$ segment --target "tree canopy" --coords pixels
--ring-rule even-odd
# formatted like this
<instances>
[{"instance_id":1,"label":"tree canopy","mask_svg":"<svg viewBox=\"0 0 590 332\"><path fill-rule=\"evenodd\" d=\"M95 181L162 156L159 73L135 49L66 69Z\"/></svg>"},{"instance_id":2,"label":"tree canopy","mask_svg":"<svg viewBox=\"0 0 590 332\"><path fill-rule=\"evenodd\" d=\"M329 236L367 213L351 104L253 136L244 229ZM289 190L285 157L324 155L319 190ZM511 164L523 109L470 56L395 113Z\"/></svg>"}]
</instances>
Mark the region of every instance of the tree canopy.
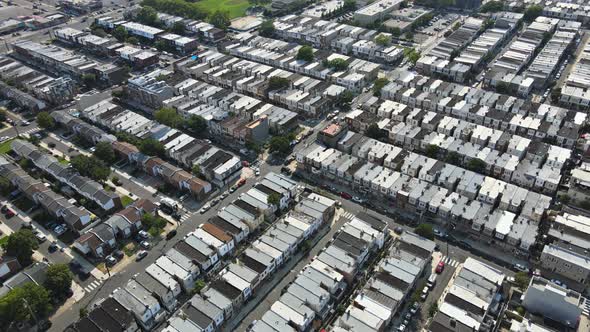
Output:
<instances>
[{"instance_id":1,"label":"tree canopy","mask_svg":"<svg viewBox=\"0 0 590 332\"><path fill-rule=\"evenodd\" d=\"M526 9L524 13L524 17L523 17L526 22L532 22L543 13L543 7L539 5L532 5L527 8Z\"/></svg>"},{"instance_id":2,"label":"tree canopy","mask_svg":"<svg viewBox=\"0 0 590 332\"><path fill-rule=\"evenodd\" d=\"M49 266L46 273L45 287L50 291L53 296L61 297L70 289L73 277L73 276L69 268L66 264L54 264Z\"/></svg>"},{"instance_id":3,"label":"tree canopy","mask_svg":"<svg viewBox=\"0 0 590 332\"><path fill-rule=\"evenodd\" d=\"M103 161L93 156L78 155L71 158L70 162L73 167L83 176L89 177L96 181L105 181L108 179L111 172L110 167L106 165Z\"/></svg>"},{"instance_id":4,"label":"tree canopy","mask_svg":"<svg viewBox=\"0 0 590 332\"><path fill-rule=\"evenodd\" d=\"M52 309L49 293L44 287L33 283L27 283L20 287L17 287L11 290L5 295L0 298L0 330L7 330L9 325L15 322L23 322L31 320L44 318ZM31 316L31 311L34 315L34 317Z\"/></svg>"},{"instance_id":5,"label":"tree canopy","mask_svg":"<svg viewBox=\"0 0 590 332\"><path fill-rule=\"evenodd\" d=\"M372 89L374 97L375 96L381 96L381 89L389 83L389 79L383 77L376 80L375 81Z\"/></svg>"},{"instance_id":6,"label":"tree canopy","mask_svg":"<svg viewBox=\"0 0 590 332\"><path fill-rule=\"evenodd\" d=\"M305 45L299 49L297 54L296 59L301 60L308 62L309 62L313 61L314 57L313 49L311 46Z\"/></svg>"},{"instance_id":7,"label":"tree canopy","mask_svg":"<svg viewBox=\"0 0 590 332\"><path fill-rule=\"evenodd\" d=\"M278 193L271 193L267 198L267 203L278 207L279 206L281 197L280 196Z\"/></svg>"},{"instance_id":8,"label":"tree canopy","mask_svg":"<svg viewBox=\"0 0 590 332\"><path fill-rule=\"evenodd\" d=\"M428 239L433 240L434 238L434 233L433 226L429 224L420 224L414 229L415 233L419 235Z\"/></svg>"},{"instance_id":9,"label":"tree canopy","mask_svg":"<svg viewBox=\"0 0 590 332\"><path fill-rule=\"evenodd\" d=\"M94 153L93 154L95 157L105 162L106 163L113 163L116 159L114 150L109 142L104 142L104 141L96 144Z\"/></svg>"},{"instance_id":10,"label":"tree canopy","mask_svg":"<svg viewBox=\"0 0 590 332\"><path fill-rule=\"evenodd\" d=\"M231 25L230 17L228 12L218 10L211 14L209 18L209 23L220 29L225 30Z\"/></svg>"},{"instance_id":11,"label":"tree canopy","mask_svg":"<svg viewBox=\"0 0 590 332\"><path fill-rule=\"evenodd\" d=\"M202 116L198 115L191 115L185 124L188 129L193 133L198 136L202 137L206 136L207 132L207 122Z\"/></svg>"},{"instance_id":12,"label":"tree canopy","mask_svg":"<svg viewBox=\"0 0 590 332\"><path fill-rule=\"evenodd\" d=\"M271 19L268 20L264 20L259 29L259 34L262 36L267 37L271 37L274 33L275 32L274 21Z\"/></svg>"},{"instance_id":13,"label":"tree canopy","mask_svg":"<svg viewBox=\"0 0 590 332\"><path fill-rule=\"evenodd\" d=\"M19 262L22 266L26 266L32 263L32 257L33 251L38 248L38 241L34 235L31 231L27 229L22 228L17 231L9 235L6 243L4 248L7 255L11 256L16 257Z\"/></svg>"},{"instance_id":14,"label":"tree canopy","mask_svg":"<svg viewBox=\"0 0 590 332\"><path fill-rule=\"evenodd\" d=\"M284 136L275 136L271 138L270 143L269 141L270 146L269 148L271 153L287 154L290 150L290 142L288 138Z\"/></svg>"},{"instance_id":15,"label":"tree canopy","mask_svg":"<svg viewBox=\"0 0 590 332\"><path fill-rule=\"evenodd\" d=\"M391 42L391 36L390 36L383 34L379 34L375 39L375 43L382 46L386 46L390 44Z\"/></svg>"},{"instance_id":16,"label":"tree canopy","mask_svg":"<svg viewBox=\"0 0 590 332\"><path fill-rule=\"evenodd\" d=\"M470 160L469 161L466 166L467 166L468 169L474 171L474 172L483 173L485 172L486 165L484 161L478 158L474 158Z\"/></svg>"},{"instance_id":17,"label":"tree canopy","mask_svg":"<svg viewBox=\"0 0 590 332\"><path fill-rule=\"evenodd\" d=\"M489 1L484 4L480 7L479 11L483 13L494 12L498 12L503 10L504 8L504 3L501 1Z\"/></svg>"},{"instance_id":18,"label":"tree canopy","mask_svg":"<svg viewBox=\"0 0 590 332\"><path fill-rule=\"evenodd\" d=\"M165 149L162 143L155 139L149 138L151 139L146 139L140 142L139 147L140 151L146 155L151 156L158 156L162 157L165 156Z\"/></svg>"},{"instance_id":19,"label":"tree canopy","mask_svg":"<svg viewBox=\"0 0 590 332\"><path fill-rule=\"evenodd\" d=\"M154 117L159 123L164 124L170 127L175 128L179 128L182 124L184 122L184 118L176 112L174 108L167 107L163 107L158 110L154 113Z\"/></svg>"},{"instance_id":20,"label":"tree canopy","mask_svg":"<svg viewBox=\"0 0 590 332\"><path fill-rule=\"evenodd\" d=\"M366 129L365 134L366 136L374 139L381 140L385 138L387 138L387 133L379 127L376 123L373 123Z\"/></svg>"},{"instance_id":21,"label":"tree canopy","mask_svg":"<svg viewBox=\"0 0 590 332\"><path fill-rule=\"evenodd\" d=\"M326 61L326 66L335 70L336 71L343 71L347 69L348 67L348 62L345 60L341 58L337 58L329 61Z\"/></svg>"},{"instance_id":22,"label":"tree canopy","mask_svg":"<svg viewBox=\"0 0 590 332\"><path fill-rule=\"evenodd\" d=\"M124 42L127 38L128 37L128 33L127 32L123 26L118 26L113 30L111 34L120 42Z\"/></svg>"},{"instance_id":23,"label":"tree canopy","mask_svg":"<svg viewBox=\"0 0 590 332\"><path fill-rule=\"evenodd\" d=\"M283 77L278 76L274 76L269 79L268 85L268 89L269 91L286 89L286 88L290 87L291 83L292 82L288 79Z\"/></svg>"},{"instance_id":24,"label":"tree canopy","mask_svg":"<svg viewBox=\"0 0 590 332\"><path fill-rule=\"evenodd\" d=\"M37 122L39 126L40 127L44 129L50 129L54 127L55 126L55 122L48 112L43 111L37 114Z\"/></svg>"},{"instance_id":25,"label":"tree canopy","mask_svg":"<svg viewBox=\"0 0 590 332\"><path fill-rule=\"evenodd\" d=\"M182 22L175 22L170 29L171 32L174 33L181 35L185 33L186 27L184 23Z\"/></svg>"},{"instance_id":26,"label":"tree canopy","mask_svg":"<svg viewBox=\"0 0 590 332\"><path fill-rule=\"evenodd\" d=\"M137 15L136 20L141 23L147 25L154 26L158 25L157 23L158 21L157 12L153 7L147 6L143 6Z\"/></svg>"}]
</instances>

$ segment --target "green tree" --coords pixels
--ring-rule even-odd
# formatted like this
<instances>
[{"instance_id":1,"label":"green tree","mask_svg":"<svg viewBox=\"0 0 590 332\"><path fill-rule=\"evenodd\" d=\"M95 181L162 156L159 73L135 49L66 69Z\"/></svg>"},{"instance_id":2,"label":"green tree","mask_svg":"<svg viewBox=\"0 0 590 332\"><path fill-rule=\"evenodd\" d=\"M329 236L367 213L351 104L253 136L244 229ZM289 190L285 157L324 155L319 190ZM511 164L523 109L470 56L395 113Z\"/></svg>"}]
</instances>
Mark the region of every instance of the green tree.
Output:
<instances>
[{"instance_id":1,"label":"green tree","mask_svg":"<svg viewBox=\"0 0 590 332\"><path fill-rule=\"evenodd\" d=\"M268 84L268 90L270 91L287 89L291 86L291 82L289 79L282 77L278 76L274 76L269 79Z\"/></svg>"},{"instance_id":2,"label":"green tree","mask_svg":"<svg viewBox=\"0 0 590 332\"><path fill-rule=\"evenodd\" d=\"M489 1L481 6L479 10L479 11L483 13L494 12L498 12L503 10L504 8L504 3L501 1Z\"/></svg>"},{"instance_id":3,"label":"green tree","mask_svg":"<svg viewBox=\"0 0 590 332\"><path fill-rule=\"evenodd\" d=\"M154 119L160 123L164 124L173 128L179 128L182 124L184 122L184 118L176 112L174 108L167 107L163 107L155 112L154 115Z\"/></svg>"},{"instance_id":4,"label":"green tree","mask_svg":"<svg viewBox=\"0 0 590 332\"><path fill-rule=\"evenodd\" d=\"M38 248L38 242L36 238L32 232L28 229L22 228L8 236L8 240L5 244L4 249L7 255L15 257L19 262L23 266L27 266L32 263L32 257L33 251Z\"/></svg>"},{"instance_id":5,"label":"green tree","mask_svg":"<svg viewBox=\"0 0 590 332\"><path fill-rule=\"evenodd\" d=\"M345 0L343 6L343 8L347 11L351 11L356 9L357 7L357 5L356 0Z\"/></svg>"},{"instance_id":6,"label":"green tree","mask_svg":"<svg viewBox=\"0 0 590 332\"><path fill-rule=\"evenodd\" d=\"M468 169L478 173L485 173L486 165L484 161L478 158L474 158L470 160L469 161L466 166Z\"/></svg>"},{"instance_id":7,"label":"green tree","mask_svg":"<svg viewBox=\"0 0 590 332\"><path fill-rule=\"evenodd\" d=\"M539 5L531 5L525 10L524 15L524 21L528 22L532 22L543 13L543 7Z\"/></svg>"},{"instance_id":8,"label":"green tree","mask_svg":"<svg viewBox=\"0 0 590 332\"><path fill-rule=\"evenodd\" d=\"M414 66L421 56L421 53L413 48L405 48L404 51L404 55L408 60L410 62L414 64Z\"/></svg>"},{"instance_id":9,"label":"green tree","mask_svg":"<svg viewBox=\"0 0 590 332\"><path fill-rule=\"evenodd\" d=\"M273 205L279 207L281 197L280 196L278 193L271 193L267 198L267 203L271 205Z\"/></svg>"},{"instance_id":10,"label":"green tree","mask_svg":"<svg viewBox=\"0 0 590 332\"><path fill-rule=\"evenodd\" d=\"M461 161L461 157L458 153L454 151L450 151L449 153L448 151L446 158L445 157L445 162L456 165L459 165Z\"/></svg>"},{"instance_id":11,"label":"green tree","mask_svg":"<svg viewBox=\"0 0 590 332\"><path fill-rule=\"evenodd\" d=\"M415 228L415 233L419 235L428 239L432 240L434 239L434 235L433 226L429 224L426 224L422 223Z\"/></svg>"},{"instance_id":12,"label":"green tree","mask_svg":"<svg viewBox=\"0 0 590 332\"><path fill-rule=\"evenodd\" d=\"M266 20L264 20L259 29L259 33L260 35L265 37L269 37L273 36L275 32L274 21L272 19Z\"/></svg>"},{"instance_id":13,"label":"green tree","mask_svg":"<svg viewBox=\"0 0 590 332\"><path fill-rule=\"evenodd\" d=\"M12 289L7 294L0 298L0 330L5 331L13 322L24 322L32 320L44 318L52 309L49 293L44 287L33 283L27 283L22 286Z\"/></svg>"},{"instance_id":14,"label":"green tree","mask_svg":"<svg viewBox=\"0 0 590 332\"><path fill-rule=\"evenodd\" d=\"M201 174L201 170L200 165L196 164L194 164L192 168L192 173L196 176L200 175Z\"/></svg>"},{"instance_id":15,"label":"green tree","mask_svg":"<svg viewBox=\"0 0 590 332\"><path fill-rule=\"evenodd\" d=\"M550 94L551 100L552 102L557 103L561 99L562 91L561 93L561 88L556 87L551 90L551 96Z\"/></svg>"},{"instance_id":16,"label":"green tree","mask_svg":"<svg viewBox=\"0 0 590 332\"><path fill-rule=\"evenodd\" d=\"M390 32L391 32L393 36L397 37L401 36L402 31L401 30L399 27L395 27L391 28Z\"/></svg>"},{"instance_id":17,"label":"green tree","mask_svg":"<svg viewBox=\"0 0 590 332\"><path fill-rule=\"evenodd\" d=\"M287 137L281 136L276 136L272 137L269 143L269 148L271 153L278 153L284 155L286 155L290 150L290 143Z\"/></svg>"},{"instance_id":18,"label":"green tree","mask_svg":"<svg viewBox=\"0 0 590 332\"><path fill-rule=\"evenodd\" d=\"M123 26L118 26L113 30L111 34L120 42L124 42L127 38L128 37L128 33L127 32Z\"/></svg>"},{"instance_id":19,"label":"green tree","mask_svg":"<svg viewBox=\"0 0 590 332\"><path fill-rule=\"evenodd\" d=\"M170 31L176 34L183 35L186 31L186 27L184 23L182 22L175 22L170 29Z\"/></svg>"},{"instance_id":20,"label":"green tree","mask_svg":"<svg viewBox=\"0 0 590 332\"><path fill-rule=\"evenodd\" d=\"M43 111L43 112L38 113L36 118L38 126L44 129L51 129L55 127L55 122L54 120L48 112Z\"/></svg>"},{"instance_id":21,"label":"green tree","mask_svg":"<svg viewBox=\"0 0 590 332\"><path fill-rule=\"evenodd\" d=\"M99 37L104 38L108 36L108 34L101 28L97 28L99 27L92 29L92 34L93 34Z\"/></svg>"},{"instance_id":22,"label":"green tree","mask_svg":"<svg viewBox=\"0 0 590 332\"><path fill-rule=\"evenodd\" d=\"M414 37L414 33L411 31L407 31L405 34L405 39L411 41L413 41Z\"/></svg>"},{"instance_id":23,"label":"green tree","mask_svg":"<svg viewBox=\"0 0 590 332\"><path fill-rule=\"evenodd\" d=\"M199 279L195 282L195 286L193 290L193 291L195 294L200 293L201 290L206 286L205 282L201 279Z\"/></svg>"},{"instance_id":24,"label":"green tree","mask_svg":"<svg viewBox=\"0 0 590 332\"><path fill-rule=\"evenodd\" d=\"M381 140L387 138L387 134L386 131L382 130L376 123L372 123L367 129L365 133L366 136L374 139Z\"/></svg>"},{"instance_id":25,"label":"green tree","mask_svg":"<svg viewBox=\"0 0 590 332\"><path fill-rule=\"evenodd\" d=\"M438 310L438 306L436 301L434 302L433 302L429 308L429 313L428 311L429 317L434 317L434 316Z\"/></svg>"},{"instance_id":26,"label":"green tree","mask_svg":"<svg viewBox=\"0 0 590 332\"><path fill-rule=\"evenodd\" d=\"M107 142L100 142L96 144L94 153L93 154L95 157L105 162L106 163L110 164L114 162L116 158L114 150L111 143Z\"/></svg>"},{"instance_id":27,"label":"green tree","mask_svg":"<svg viewBox=\"0 0 590 332\"><path fill-rule=\"evenodd\" d=\"M389 82L390 81L386 78L383 77L376 80L375 81L372 89L374 97L375 96L381 96L381 91L385 85L386 86Z\"/></svg>"},{"instance_id":28,"label":"green tree","mask_svg":"<svg viewBox=\"0 0 590 332\"><path fill-rule=\"evenodd\" d=\"M497 83L495 88L496 92L500 93L501 94L507 94L510 92L510 88L508 83L502 81Z\"/></svg>"},{"instance_id":29,"label":"green tree","mask_svg":"<svg viewBox=\"0 0 590 332\"><path fill-rule=\"evenodd\" d=\"M158 18L157 15L157 11L153 8L149 6L143 6L139 12L138 13L136 19L137 21L143 24L152 26L157 25Z\"/></svg>"},{"instance_id":30,"label":"green tree","mask_svg":"<svg viewBox=\"0 0 590 332\"><path fill-rule=\"evenodd\" d=\"M167 221L163 218L158 216L154 216L150 214L147 213L142 216L141 221L144 228L147 229L151 236L159 236L162 232L167 223Z\"/></svg>"},{"instance_id":31,"label":"green tree","mask_svg":"<svg viewBox=\"0 0 590 332\"><path fill-rule=\"evenodd\" d=\"M519 272L515 274L515 282L517 286L521 291L525 291L528 287L530 280L530 279L529 275L525 272Z\"/></svg>"},{"instance_id":32,"label":"green tree","mask_svg":"<svg viewBox=\"0 0 590 332\"><path fill-rule=\"evenodd\" d=\"M425 154L429 157L432 158L436 158L440 152L440 147L436 145L432 144L428 144L425 150Z\"/></svg>"},{"instance_id":33,"label":"green tree","mask_svg":"<svg viewBox=\"0 0 590 332\"><path fill-rule=\"evenodd\" d=\"M7 117L7 112L6 108L2 107L0 107L0 122L3 122L7 120L8 116Z\"/></svg>"},{"instance_id":34,"label":"green tree","mask_svg":"<svg viewBox=\"0 0 590 332\"><path fill-rule=\"evenodd\" d=\"M313 61L314 57L313 47L307 45L303 45L305 46L300 47L296 56L296 59L304 61L309 62Z\"/></svg>"},{"instance_id":35,"label":"green tree","mask_svg":"<svg viewBox=\"0 0 590 332\"><path fill-rule=\"evenodd\" d=\"M140 44L139 40L135 37L133 36L131 36L127 38L126 42L133 45L138 45Z\"/></svg>"},{"instance_id":36,"label":"green tree","mask_svg":"<svg viewBox=\"0 0 590 332\"><path fill-rule=\"evenodd\" d=\"M382 46L386 46L390 44L391 42L391 36L390 36L383 34L379 34L375 39L375 43Z\"/></svg>"},{"instance_id":37,"label":"green tree","mask_svg":"<svg viewBox=\"0 0 590 332\"><path fill-rule=\"evenodd\" d=\"M88 73L90 74L85 74L82 76L82 80L85 86L90 88L94 86L96 83L96 76L97 75L93 74Z\"/></svg>"},{"instance_id":38,"label":"green tree","mask_svg":"<svg viewBox=\"0 0 590 332\"><path fill-rule=\"evenodd\" d=\"M345 60L341 58L337 58L326 62L327 67L334 69L336 71L345 71L348 67L348 62Z\"/></svg>"},{"instance_id":39,"label":"green tree","mask_svg":"<svg viewBox=\"0 0 590 332\"><path fill-rule=\"evenodd\" d=\"M207 126L208 128L207 122L202 116L198 115L191 115L187 121L186 120L186 125L187 127L190 131L198 136L202 137L206 136L207 132Z\"/></svg>"},{"instance_id":40,"label":"green tree","mask_svg":"<svg viewBox=\"0 0 590 332\"><path fill-rule=\"evenodd\" d=\"M45 287L51 292L54 297L60 297L64 295L70 289L73 277L73 276L69 268L66 264L53 264L48 267L46 274Z\"/></svg>"},{"instance_id":41,"label":"green tree","mask_svg":"<svg viewBox=\"0 0 590 332\"><path fill-rule=\"evenodd\" d=\"M0 177L0 194L4 195L5 196L9 194L11 192L12 186L9 180L4 177Z\"/></svg>"},{"instance_id":42,"label":"green tree","mask_svg":"<svg viewBox=\"0 0 590 332\"><path fill-rule=\"evenodd\" d=\"M209 18L209 23L220 29L225 30L231 25L231 23L228 12L218 10L213 13Z\"/></svg>"},{"instance_id":43,"label":"green tree","mask_svg":"<svg viewBox=\"0 0 590 332\"><path fill-rule=\"evenodd\" d=\"M207 16L207 10L203 9L201 4L182 0L145 0L141 2L143 6L148 6L152 7L158 11L164 12L169 14L183 17L198 20L204 20Z\"/></svg>"},{"instance_id":44,"label":"green tree","mask_svg":"<svg viewBox=\"0 0 590 332\"><path fill-rule=\"evenodd\" d=\"M109 177L111 172L110 168L101 160L93 156L78 155L71 158L70 162L73 168L74 168L83 176L89 177L94 180L99 182L106 181Z\"/></svg>"},{"instance_id":45,"label":"green tree","mask_svg":"<svg viewBox=\"0 0 590 332\"><path fill-rule=\"evenodd\" d=\"M158 156L162 157L165 156L165 151L164 147L162 143L155 139L150 138L144 140L140 142L139 146L139 150L144 154L150 156Z\"/></svg>"}]
</instances>

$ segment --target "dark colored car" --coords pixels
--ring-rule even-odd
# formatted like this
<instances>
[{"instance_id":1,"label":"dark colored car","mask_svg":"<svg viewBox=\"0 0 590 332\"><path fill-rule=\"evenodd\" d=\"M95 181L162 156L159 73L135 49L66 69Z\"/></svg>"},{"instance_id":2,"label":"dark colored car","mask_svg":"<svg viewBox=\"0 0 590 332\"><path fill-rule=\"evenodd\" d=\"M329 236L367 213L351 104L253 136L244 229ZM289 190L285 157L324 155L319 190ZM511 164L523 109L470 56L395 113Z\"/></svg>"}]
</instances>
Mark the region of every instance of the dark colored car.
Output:
<instances>
[{"instance_id":1,"label":"dark colored car","mask_svg":"<svg viewBox=\"0 0 590 332\"><path fill-rule=\"evenodd\" d=\"M113 256L119 260L121 260L124 256L124 252L120 250L115 250L112 254Z\"/></svg>"},{"instance_id":2,"label":"dark colored car","mask_svg":"<svg viewBox=\"0 0 590 332\"><path fill-rule=\"evenodd\" d=\"M172 230L166 234L166 240L170 240L171 239L175 236L176 236L177 232L176 230Z\"/></svg>"}]
</instances>

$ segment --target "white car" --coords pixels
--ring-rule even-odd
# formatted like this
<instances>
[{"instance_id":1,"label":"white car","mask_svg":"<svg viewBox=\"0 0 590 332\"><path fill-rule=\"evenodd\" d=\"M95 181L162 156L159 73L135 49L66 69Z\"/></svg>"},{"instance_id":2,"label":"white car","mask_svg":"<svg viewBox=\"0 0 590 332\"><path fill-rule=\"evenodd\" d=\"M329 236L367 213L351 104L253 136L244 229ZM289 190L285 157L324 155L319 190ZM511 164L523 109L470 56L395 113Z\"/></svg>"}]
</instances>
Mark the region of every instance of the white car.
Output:
<instances>
[{"instance_id":1,"label":"white car","mask_svg":"<svg viewBox=\"0 0 590 332\"><path fill-rule=\"evenodd\" d=\"M205 204L200 210L201 215L202 214L209 210L211 206L209 204Z\"/></svg>"},{"instance_id":2,"label":"white car","mask_svg":"<svg viewBox=\"0 0 590 332\"><path fill-rule=\"evenodd\" d=\"M42 233L39 232L35 234L36 237L40 243L45 242L47 240L46 236Z\"/></svg>"}]
</instances>

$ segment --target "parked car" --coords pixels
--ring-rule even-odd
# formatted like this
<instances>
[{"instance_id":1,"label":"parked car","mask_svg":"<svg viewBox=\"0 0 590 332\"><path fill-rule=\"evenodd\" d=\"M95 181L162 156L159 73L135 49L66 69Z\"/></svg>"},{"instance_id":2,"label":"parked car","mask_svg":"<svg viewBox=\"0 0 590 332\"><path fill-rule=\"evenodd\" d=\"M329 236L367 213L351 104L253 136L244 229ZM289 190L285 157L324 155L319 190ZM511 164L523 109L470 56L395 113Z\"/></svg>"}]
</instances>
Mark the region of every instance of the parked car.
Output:
<instances>
[{"instance_id":1,"label":"parked car","mask_svg":"<svg viewBox=\"0 0 590 332\"><path fill-rule=\"evenodd\" d=\"M519 270L517 271L529 273L529 269L523 265L518 263L516 264L514 264L514 269Z\"/></svg>"},{"instance_id":2,"label":"parked car","mask_svg":"<svg viewBox=\"0 0 590 332\"><path fill-rule=\"evenodd\" d=\"M55 241L53 242L49 245L48 250L51 253L56 252L59 248L56 242Z\"/></svg>"},{"instance_id":3,"label":"parked car","mask_svg":"<svg viewBox=\"0 0 590 332\"><path fill-rule=\"evenodd\" d=\"M45 235L43 233L39 232L35 234L35 236L40 243L42 243L46 241L47 239Z\"/></svg>"},{"instance_id":4,"label":"parked car","mask_svg":"<svg viewBox=\"0 0 590 332\"><path fill-rule=\"evenodd\" d=\"M436 284L437 274L433 274L428 278L427 285L428 287L432 289Z\"/></svg>"},{"instance_id":5,"label":"parked car","mask_svg":"<svg viewBox=\"0 0 590 332\"><path fill-rule=\"evenodd\" d=\"M237 184L238 188L239 187L243 186L246 182L246 179L241 179Z\"/></svg>"},{"instance_id":6,"label":"parked car","mask_svg":"<svg viewBox=\"0 0 590 332\"><path fill-rule=\"evenodd\" d=\"M140 230L138 233L138 236L143 239L147 239L149 238L149 234L148 232L144 230Z\"/></svg>"},{"instance_id":7,"label":"parked car","mask_svg":"<svg viewBox=\"0 0 590 332\"><path fill-rule=\"evenodd\" d=\"M166 240L170 240L171 239L175 236L176 236L177 232L176 230L172 230L166 234Z\"/></svg>"},{"instance_id":8,"label":"parked car","mask_svg":"<svg viewBox=\"0 0 590 332\"><path fill-rule=\"evenodd\" d=\"M413 315L417 313L420 309L420 304L418 302L414 302L411 308L410 309L410 313Z\"/></svg>"},{"instance_id":9,"label":"parked car","mask_svg":"<svg viewBox=\"0 0 590 332\"><path fill-rule=\"evenodd\" d=\"M202 214L208 211L211 207L211 205L209 204L205 204L200 210L199 212Z\"/></svg>"},{"instance_id":10,"label":"parked car","mask_svg":"<svg viewBox=\"0 0 590 332\"><path fill-rule=\"evenodd\" d=\"M224 199L228 197L230 193L228 191L225 191L223 194L222 192L221 199Z\"/></svg>"},{"instance_id":11,"label":"parked car","mask_svg":"<svg viewBox=\"0 0 590 332\"><path fill-rule=\"evenodd\" d=\"M136 259L136 261L139 261L146 257L148 254L148 252L144 250L139 250L141 251L137 252Z\"/></svg>"},{"instance_id":12,"label":"parked car","mask_svg":"<svg viewBox=\"0 0 590 332\"><path fill-rule=\"evenodd\" d=\"M117 259L115 258L111 255L110 255L106 257L105 260L106 265L111 266L115 265L117 263Z\"/></svg>"},{"instance_id":13,"label":"parked car","mask_svg":"<svg viewBox=\"0 0 590 332\"><path fill-rule=\"evenodd\" d=\"M8 211L8 207L6 205L2 205L1 209L0 207L0 212L5 213Z\"/></svg>"},{"instance_id":14,"label":"parked car","mask_svg":"<svg viewBox=\"0 0 590 332\"><path fill-rule=\"evenodd\" d=\"M361 198L357 196L355 196L351 199L355 202L359 204L362 204L366 202L366 200Z\"/></svg>"},{"instance_id":15,"label":"parked car","mask_svg":"<svg viewBox=\"0 0 590 332\"><path fill-rule=\"evenodd\" d=\"M429 292L429 289L426 285L423 289L422 293L421 294L421 298L423 301L426 300L427 297Z\"/></svg>"},{"instance_id":16,"label":"parked car","mask_svg":"<svg viewBox=\"0 0 590 332\"><path fill-rule=\"evenodd\" d=\"M142 241L141 243L140 241L140 246L145 249L149 249L150 247L150 243L147 241Z\"/></svg>"},{"instance_id":17,"label":"parked car","mask_svg":"<svg viewBox=\"0 0 590 332\"><path fill-rule=\"evenodd\" d=\"M445 265L446 264L442 261L440 261L437 266L435 270L435 272L439 274L443 272Z\"/></svg>"},{"instance_id":18,"label":"parked car","mask_svg":"<svg viewBox=\"0 0 590 332\"><path fill-rule=\"evenodd\" d=\"M124 252L120 250L115 250L112 255L117 259L120 260L124 257Z\"/></svg>"},{"instance_id":19,"label":"parked car","mask_svg":"<svg viewBox=\"0 0 590 332\"><path fill-rule=\"evenodd\" d=\"M345 199L349 199L348 200L352 199L352 195L348 194L350 193L344 192L340 192L340 196Z\"/></svg>"},{"instance_id":20,"label":"parked car","mask_svg":"<svg viewBox=\"0 0 590 332\"><path fill-rule=\"evenodd\" d=\"M58 236L63 234L67 231L66 230L65 224L61 224L61 225L56 226L53 230Z\"/></svg>"},{"instance_id":21,"label":"parked car","mask_svg":"<svg viewBox=\"0 0 590 332\"><path fill-rule=\"evenodd\" d=\"M16 214L13 210L8 208L6 212L5 213L5 217L7 218L11 218L15 216Z\"/></svg>"}]
</instances>

